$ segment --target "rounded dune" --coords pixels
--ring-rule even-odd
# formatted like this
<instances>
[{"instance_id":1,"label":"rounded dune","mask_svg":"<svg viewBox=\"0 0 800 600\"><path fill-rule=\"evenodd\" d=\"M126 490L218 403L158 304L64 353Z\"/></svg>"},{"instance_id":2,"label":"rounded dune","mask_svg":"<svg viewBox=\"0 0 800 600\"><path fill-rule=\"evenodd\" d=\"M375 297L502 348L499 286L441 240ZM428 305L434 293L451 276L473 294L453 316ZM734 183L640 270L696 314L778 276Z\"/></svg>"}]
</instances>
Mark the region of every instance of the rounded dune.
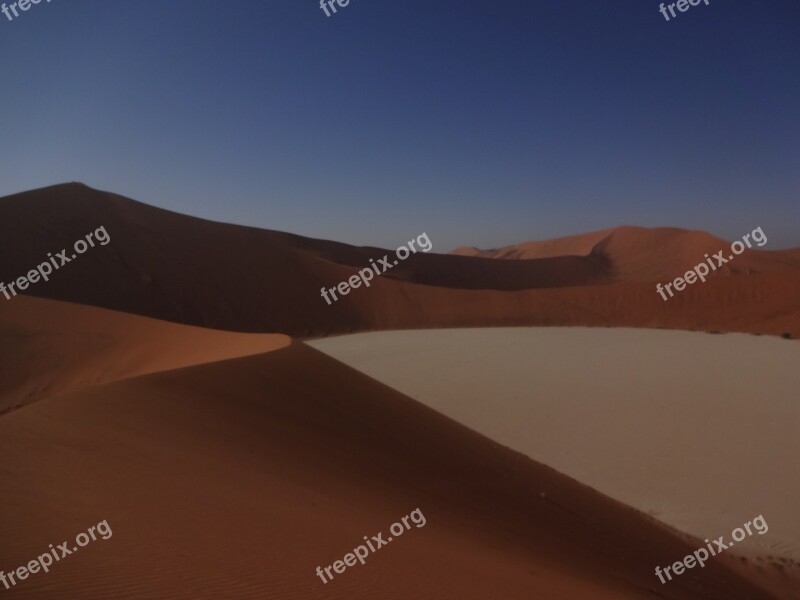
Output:
<instances>
[{"instance_id":1,"label":"rounded dune","mask_svg":"<svg viewBox=\"0 0 800 600\"><path fill-rule=\"evenodd\" d=\"M14 351L6 352L0 365L0 413L52 396L140 375L265 352L287 346L291 339L281 334L244 334L211 330L176 324L99 308L30 297L17 297L0 312L0 345Z\"/></svg>"}]
</instances>

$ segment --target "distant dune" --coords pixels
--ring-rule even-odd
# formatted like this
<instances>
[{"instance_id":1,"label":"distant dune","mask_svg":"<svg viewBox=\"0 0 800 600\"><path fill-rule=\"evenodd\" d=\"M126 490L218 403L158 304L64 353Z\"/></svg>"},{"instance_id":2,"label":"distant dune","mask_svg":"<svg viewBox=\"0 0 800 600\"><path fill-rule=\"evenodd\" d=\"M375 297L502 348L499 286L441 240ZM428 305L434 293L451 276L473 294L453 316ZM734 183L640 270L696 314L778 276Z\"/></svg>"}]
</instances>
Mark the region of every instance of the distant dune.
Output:
<instances>
[{"instance_id":1,"label":"distant dune","mask_svg":"<svg viewBox=\"0 0 800 600\"><path fill-rule=\"evenodd\" d=\"M703 259L704 252L722 249L726 243L707 234L670 229L620 228L522 248L502 255L541 256L528 261L418 253L340 301L328 307L320 295L321 286L333 287L388 251L314 239L283 233L211 222L166 211L77 184L68 184L0 198L0 236L16 240L0 257L0 273L7 282L44 260L47 251L58 251L102 224L113 238L109 245L93 249L68 265L46 284L36 284L27 291L32 295L102 307L185 324L236 331L281 333L300 337L385 329L526 325L636 326L687 329L719 329L800 337L800 271L797 251L771 252L748 250L705 284L692 286L666 303L655 292L654 283L674 279ZM419 232L398 233L398 243Z\"/></svg>"},{"instance_id":2,"label":"distant dune","mask_svg":"<svg viewBox=\"0 0 800 600\"><path fill-rule=\"evenodd\" d=\"M595 246L614 232L614 229L607 229L584 234L541 241L532 241L497 249L483 250L473 247L459 247L452 251L452 255L505 259L534 259L549 258L561 256L587 256L591 254Z\"/></svg>"},{"instance_id":3,"label":"distant dune","mask_svg":"<svg viewBox=\"0 0 800 600\"><path fill-rule=\"evenodd\" d=\"M675 228L647 228L625 226L579 235L540 241L528 242L494 250L481 250L463 247L452 251L453 255L501 259L529 260L569 256L578 257L603 256L613 267L611 280L619 282L662 282L671 281L704 260L705 253L711 256L720 250L725 250L724 259L729 256L730 242L701 231L692 231ZM800 250L767 251L769 241L760 248L752 241L753 248L721 267L719 275L771 273L784 273L800 269ZM742 235L751 232L743 230ZM765 231L768 240L770 232Z\"/></svg>"}]
</instances>

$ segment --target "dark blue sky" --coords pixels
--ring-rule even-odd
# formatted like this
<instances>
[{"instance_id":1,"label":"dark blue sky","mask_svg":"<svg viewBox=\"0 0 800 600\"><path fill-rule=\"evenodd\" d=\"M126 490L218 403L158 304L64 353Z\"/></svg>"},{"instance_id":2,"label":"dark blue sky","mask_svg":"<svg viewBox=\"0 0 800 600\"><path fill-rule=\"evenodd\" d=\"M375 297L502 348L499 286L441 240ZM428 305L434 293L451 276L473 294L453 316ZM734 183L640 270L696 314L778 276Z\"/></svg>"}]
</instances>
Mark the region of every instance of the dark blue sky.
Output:
<instances>
[{"instance_id":1,"label":"dark blue sky","mask_svg":"<svg viewBox=\"0 0 800 600\"><path fill-rule=\"evenodd\" d=\"M36 5L10 22L0 14L0 195L66 181L79 181L183 213L359 244L394 246L426 230L439 253L463 244L491 247L626 224L704 229L733 240L761 225L769 238L767 249L800 244L800 5L797 0L709 0L666 23L654 0L403 0L355 0L328 19L316 0L164 1L54 0Z\"/></svg>"}]
</instances>

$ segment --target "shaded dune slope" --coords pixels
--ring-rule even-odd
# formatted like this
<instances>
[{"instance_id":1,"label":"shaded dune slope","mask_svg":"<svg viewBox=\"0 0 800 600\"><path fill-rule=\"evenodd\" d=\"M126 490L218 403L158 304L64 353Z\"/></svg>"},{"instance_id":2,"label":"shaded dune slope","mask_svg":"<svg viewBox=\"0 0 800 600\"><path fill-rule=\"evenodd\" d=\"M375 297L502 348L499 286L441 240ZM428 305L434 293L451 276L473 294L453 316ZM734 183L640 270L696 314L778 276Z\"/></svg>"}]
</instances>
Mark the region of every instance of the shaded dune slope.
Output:
<instances>
[{"instance_id":1,"label":"shaded dune slope","mask_svg":"<svg viewBox=\"0 0 800 600\"><path fill-rule=\"evenodd\" d=\"M56 565L49 574L34 575L13 590L15 597L40 599L235 598L530 598L531 594L551 600L641 598L752 600L774 597L762 590L759 571L724 555L662 587L652 572L656 564L669 564L692 551L699 542L683 539L655 522L482 437L304 345L297 343L270 353L142 376L36 403L0 418L0 478L4 483L4 513L15 517L0 519L0 565L22 565L48 548L106 518L115 533L110 540L94 542ZM408 532L325 586L313 573L317 565L328 565L418 506L428 525Z\"/></svg>"},{"instance_id":2,"label":"shaded dune slope","mask_svg":"<svg viewBox=\"0 0 800 600\"><path fill-rule=\"evenodd\" d=\"M0 256L0 276L9 282L46 258L102 225L112 237L110 245L93 248L55 273L50 282L36 284L25 292L33 295L103 307L180 323L237 331L278 332L296 336L313 336L375 329L505 325L593 325L717 329L800 335L799 272L796 252L772 253L748 250L727 270L663 303L652 284L673 279L704 258L702 253L726 247L725 242L699 232L621 228L543 244L550 249L534 260L514 260L419 253L329 306L321 298L320 287L333 287L388 251L376 248L362 248L283 233L210 222L166 211L77 184L68 184L0 198L0 239L16 239ZM578 254L552 257L554 251ZM0 311L11 305L3 301Z\"/></svg>"}]
</instances>

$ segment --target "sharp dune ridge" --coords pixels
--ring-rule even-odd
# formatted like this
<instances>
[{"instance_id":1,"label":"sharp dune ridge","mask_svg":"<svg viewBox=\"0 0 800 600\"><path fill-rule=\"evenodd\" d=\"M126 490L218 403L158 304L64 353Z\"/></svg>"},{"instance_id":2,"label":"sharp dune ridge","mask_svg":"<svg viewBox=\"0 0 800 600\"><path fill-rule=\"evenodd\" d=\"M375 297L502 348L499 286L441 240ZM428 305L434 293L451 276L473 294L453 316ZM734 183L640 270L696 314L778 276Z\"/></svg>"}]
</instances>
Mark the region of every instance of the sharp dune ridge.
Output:
<instances>
[{"instance_id":1,"label":"sharp dune ridge","mask_svg":"<svg viewBox=\"0 0 800 600\"><path fill-rule=\"evenodd\" d=\"M21 228L29 232L0 254L0 272L11 279L37 265L48 251L61 249L102 224L113 239L109 245L90 251L69 265L69 276L58 272L46 285L38 284L28 290L31 295L107 308L184 324L241 332L282 333L299 338L372 330L441 327L544 325L633 326L684 329L716 329L800 336L800 252L748 250L702 285L695 284L666 303L655 293L654 282L673 280L702 260L703 254L725 248L727 243L705 233L665 228L652 230L628 227L526 245L497 255L515 254L527 260L500 260L490 257L417 253L372 282L370 290L360 289L329 307L319 294L322 286L332 287L390 251L302 237L298 235L212 222L167 211L78 184L66 184L0 198L0 233L8 240Z\"/></svg>"},{"instance_id":2,"label":"sharp dune ridge","mask_svg":"<svg viewBox=\"0 0 800 600\"><path fill-rule=\"evenodd\" d=\"M288 345L291 339L281 334L245 334L212 330L164 322L149 318L83 305L24 296L15 299L13 307L0 312L0 347L10 349L0 363L0 414L46 398L140 375L264 352Z\"/></svg>"}]
</instances>

